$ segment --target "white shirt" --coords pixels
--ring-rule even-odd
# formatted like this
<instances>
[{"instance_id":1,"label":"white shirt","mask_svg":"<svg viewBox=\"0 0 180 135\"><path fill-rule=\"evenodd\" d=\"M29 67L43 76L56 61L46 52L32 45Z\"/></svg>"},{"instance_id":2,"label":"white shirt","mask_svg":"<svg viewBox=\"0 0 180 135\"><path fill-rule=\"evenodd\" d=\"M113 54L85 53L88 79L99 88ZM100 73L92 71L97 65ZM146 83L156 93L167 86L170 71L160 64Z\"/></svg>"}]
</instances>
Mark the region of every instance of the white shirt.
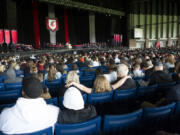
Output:
<instances>
[{"instance_id":1,"label":"white shirt","mask_svg":"<svg viewBox=\"0 0 180 135\"><path fill-rule=\"evenodd\" d=\"M175 66L175 65L168 62L169 63L166 63L167 68L169 69L170 68L174 68Z\"/></svg>"},{"instance_id":2,"label":"white shirt","mask_svg":"<svg viewBox=\"0 0 180 135\"><path fill-rule=\"evenodd\" d=\"M59 110L59 108L52 105L47 105L43 98L31 99L30 99L22 98L22 97L18 99L16 103L13 107L4 109L0 115L0 131L7 134L16 134L29 133L37 131L53 126L57 121Z\"/></svg>"},{"instance_id":3,"label":"white shirt","mask_svg":"<svg viewBox=\"0 0 180 135\"><path fill-rule=\"evenodd\" d=\"M133 70L133 77L144 77L146 75L140 70Z\"/></svg>"},{"instance_id":4,"label":"white shirt","mask_svg":"<svg viewBox=\"0 0 180 135\"><path fill-rule=\"evenodd\" d=\"M114 60L116 64L119 64L120 63L120 59L119 58L115 58L115 60Z\"/></svg>"},{"instance_id":5,"label":"white shirt","mask_svg":"<svg viewBox=\"0 0 180 135\"><path fill-rule=\"evenodd\" d=\"M96 61L92 61L92 65L93 67L100 66L100 63Z\"/></svg>"},{"instance_id":6,"label":"white shirt","mask_svg":"<svg viewBox=\"0 0 180 135\"><path fill-rule=\"evenodd\" d=\"M117 72L114 71L108 74L104 74L104 75L109 82L110 83L115 82L117 79Z\"/></svg>"}]
</instances>

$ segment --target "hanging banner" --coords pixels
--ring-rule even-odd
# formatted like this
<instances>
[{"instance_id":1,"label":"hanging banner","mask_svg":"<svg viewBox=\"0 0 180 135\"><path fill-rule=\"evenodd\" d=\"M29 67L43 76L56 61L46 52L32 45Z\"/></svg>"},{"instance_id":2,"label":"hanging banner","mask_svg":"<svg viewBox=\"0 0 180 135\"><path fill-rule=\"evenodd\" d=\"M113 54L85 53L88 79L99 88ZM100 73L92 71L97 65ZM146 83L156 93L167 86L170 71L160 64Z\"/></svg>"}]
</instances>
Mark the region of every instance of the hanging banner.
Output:
<instances>
[{"instance_id":1,"label":"hanging banner","mask_svg":"<svg viewBox=\"0 0 180 135\"><path fill-rule=\"evenodd\" d=\"M3 44L4 42L4 34L2 29L0 29L0 44Z\"/></svg>"},{"instance_id":2,"label":"hanging banner","mask_svg":"<svg viewBox=\"0 0 180 135\"><path fill-rule=\"evenodd\" d=\"M117 42L120 43L120 36L121 35L117 34Z\"/></svg>"},{"instance_id":3,"label":"hanging banner","mask_svg":"<svg viewBox=\"0 0 180 135\"><path fill-rule=\"evenodd\" d=\"M8 44L9 44L11 40L10 37L10 31L8 30L4 30L5 39L5 43Z\"/></svg>"},{"instance_id":4,"label":"hanging banner","mask_svg":"<svg viewBox=\"0 0 180 135\"><path fill-rule=\"evenodd\" d=\"M15 44L18 42L17 31L18 30L11 30L12 43Z\"/></svg>"},{"instance_id":5,"label":"hanging banner","mask_svg":"<svg viewBox=\"0 0 180 135\"><path fill-rule=\"evenodd\" d=\"M116 41L116 34L114 34L114 41Z\"/></svg>"},{"instance_id":6,"label":"hanging banner","mask_svg":"<svg viewBox=\"0 0 180 135\"><path fill-rule=\"evenodd\" d=\"M123 35L121 33L120 38L120 43L124 42L123 41Z\"/></svg>"},{"instance_id":7,"label":"hanging banner","mask_svg":"<svg viewBox=\"0 0 180 135\"><path fill-rule=\"evenodd\" d=\"M52 19L54 18L47 18L46 21L46 25L47 29L53 32L58 30L59 28L58 22L57 18Z\"/></svg>"}]
</instances>

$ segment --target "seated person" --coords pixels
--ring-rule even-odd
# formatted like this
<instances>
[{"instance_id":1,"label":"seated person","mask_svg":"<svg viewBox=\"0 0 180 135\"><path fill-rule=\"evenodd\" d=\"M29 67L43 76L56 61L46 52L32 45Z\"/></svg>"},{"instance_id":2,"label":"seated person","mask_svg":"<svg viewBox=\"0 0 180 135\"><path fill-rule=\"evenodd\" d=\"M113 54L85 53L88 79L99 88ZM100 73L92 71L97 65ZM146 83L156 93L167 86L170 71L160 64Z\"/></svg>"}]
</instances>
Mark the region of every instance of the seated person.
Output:
<instances>
[{"instance_id":1,"label":"seated person","mask_svg":"<svg viewBox=\"0 0 180 135\"><path fill-rule=\"evenodd\" d=\"M51 97L51 95L50 95L48 87L43 83L43 74L41 73L39 73L34 76L38 79L39 79L42 85L43 91L41 97L45 99L50 99Z\"/></svg>"},{"instance_id":2,"label":"seated person","mask_svg":"<svg viewBox=\"0 0 180 135\"><path fill-rule=\"evenodd\" d=\"M73 71L69 71L66 77L65 85L68 85L73 82L79 84L80 83L78 74L77 73ZM62 86L58 91L58 95L60 96L64 96L64 94L67 88L63 87L65 86L63 84Z\"/></svg>"},{"instance_id":3,"label":"seated person","mask_svg":"<svg viewBox=\"0 0 180 135\"><path fill-rule=\"evenodd\" d=\"M163 71L163 64L161 62L157 61L156 61L154 65L154 72L152 74L148 85L151 85L165 83L172 82L173 81L171 76L167 73Z\"/></svg>"},{"instance_id":4,"label":"seated person","mask_svg":"<svg viewBox=\"0 0 180 135\"><path fill-rule=\"evenodd\" d=\"M16 66L16 62L12 61L10 62L10 66L6 73L7 78L6 79L5 81L4 79L4 83L12 83L21 82L22 80L22 78L18 77L16 77L16 74L14 68Z\"/></svg>"},{"instance_id":5,"label":"seated person","mask_svg":"<svg viewBox=\"0 0 180 135\"><path fill-rule=\"evenodd\" d=\"M115 91L117 89L120 90L126 90L136 88L136 82L129 76L128 75L129 70L127 66L124 64L120 64L117 69L117 74L119 78L118 80L117 78L118 81L112 85L112 87Z\"/></svg>"},{"instance_id":6,"label":"seated person","mask_svg":"<svg viewBox=\"0 0 180 135\"><path fill-rule=\"evenodd\" d=\"M94 106L90 105L85 105L83 98L80 91L77 88L73 87L69 87L65 93L64 95L63 104L65 108L65 109L60 112L58 118L58 123L66 123L64 124L75 123L84 122L93 118L97 116L96 110Z\"/></svg>"},{"instance_id":7,"label":"seated person","mask_svg":"<svg viewBox=\"0 0 180 135\"><path fill-rule=\"evenodd\" d=\"M14 67L16 75L17 77L17 75L21 77L24 77L24 73L21 69L20 71L20 67L19 64L15 64L17 65Z\"/></svg>"},{"instance_id":8,"label":"seated person","mask_svg":"<svg viewBox=\"0 0 180 135\"><path fill-rule=\"evenodd\" d=\"M165 65L166 65L167 69L171 72L173 72L175 67L175 59L174 55L171 54L170 53L168 57L167 57Z\"/></svg>"},{"instance_id":9,"label":"seated person","mask_svg":"<svg viewBox=\"0 0 180 135\"><path fill-rule=\"evenodd\" d=\"M22 82L22 86L23 90L22 91L22 95L23 97L18 98L17 102L16 103L13 107L7 108L2 111L0 115L0 131L1 131L6 134L20 134L29 133L41 130L49 127L54 125L57 121L59 110L59 108L52 105L47 105L43 98L40 97L42 93L42 86L37 78L33 77L34 76L30 76L28 77L24 77Z\"/></svg>"},{"instance_id":10,"label":"seated person","mask_svg":"<svg viewBox=\"0 0 180 135\"><path fill-rule=\"evenodd\" d=\"M120 64L120 60L117 54L116 53L114 60L116 64Z\"/></svg>"},{"instance_id":11,"label":"seated person","mask_svg":"<svg viewBox=\"0 0 180 135\"><path fill-rule=\"evenodd\" d=\"M85 69L84 72L91 72L96 71L96 69L91 67L93 67L93 65L92 61L89 61L85 64L87 64L88 68Z\"/></svg>"},{"instance_id":12,"label":"seated person","mask_svg":"<svg viewBox=\"0 0 180 135\"><path fill-rule=\"evenodd\" d=\"M178 72L176 74L172 75L172 79L175 81L180 81L180 67L179 67L176 72Z\"/></svg>"},{"instance_id":13,"label":"seated person","mask_svg":"<svg viewBox=\"0 0 180 135\"><path fill-rule=\"evenodd\" d=\"M112 89L109 82L108 81L103 75L98 75L100 76L97 76L94 82L93 88L89 88L81 84L74 82L71 83L66 85L66 87L74 86L86 93L94 93L92 92L97 93L99 93L110 92Z\"/></svg>"},{"instance_id":14,"label":"seated person","mask_svg":"<svg viewBox=\"0 0 180 135\"><path fill-rule=\"evenodd\" d=\"M101 68L97 68L96 71L96 76L103 75L103 70Z\"/></svg>"},{"instance_id":15,"label":"seated person","mask_svg":"<svg viewBox=\"0 0 180 135\"><path fill-rule=\"evenodd\" d=\"M136 77L134 78L139 77L144 77L144 73L143 73L139 64L134 64L136 65L132 68L134 69L133 72L133 77Z\"/></svg>"},{"instance_id":16,"label":"seated person","mask_svg":"<svg viewBox=\"0 0 180 135\"><path fill-rule=\"evenodd\" d=\"M93 57L92 60L92 66L95 67L100 66L100 64L98 58L99 57Z\"/></svg>"},{"instance_id":17,"label":"seated person","mask_svg":"<svg viewBox=\"0 0 180 135\"><path fill-rule=\"evenodd\" d=\"M141 105L144 109L144 107L154 107L161 106L165 105L170 104L173 102L175 102L180 101L180 84L176 85L172 87L165 93L165 97L161 98L160 100L153 104L149 102L144 101L146 102L142 102L144 103Z\"/></svg>"},{"instance_id":18,"label":"seated person","mask_svg":"<svg viewBox=\"0 0 180 135\"><path fill-rule=\"evenodd\" d=\"M56 67L52 64L49 66L49 70L47 74L45 74L44 79L47 80L51 82L56 79L60 79L62 75L58 72L57 73Z\"/></svg>"},{"instance_id":19,"label":"seated person","mask_svg":"<svg viewBox=\"0 0 180 135\"><path fill-rule=\"evenodd\" d=\"M143 67L143 68L145 72L145 78L146 78L150 77L153 72L153 65L151 60L149 59L147 59L144 64Z\"/></svg>"},{"instance_id":20,"label":"seated person","mask_svg":"<svg viewBox=\"0 0 180 135\"><path fill-rule=\"evenodd\" d=\"M72 71L76 71L74 72L79 73L79 70L77 65L73 63L72 66Z\"/></svg>"},{"instance_id":21,"label":"seated person","mask_svg":"<svg viewBox=\"0 0 180 135\"><path fill-rule=\"evenodd\" d=\"M32 59L28 59L27 63L22 64L24 65L23 70L24 70L24 74L25 76L29 76L30 72L30 68L34 63Z\"/></svg>"},{"instance_id":22,"label":"seated person","mask_svg":"<svg viewBox=\"0 0 180 135\"><path fill-rule=\"evenodd\" d=\"M117 79L117 74L116 69L117 71L116 65L111 65L107 67L108 71L108 74L104 74L104 75L110 83L112 83L116 81Z\"/></svg>"},{"instance_id":23,"label":"seated person","mask_svg":"<svg viewBox=\"0 0 180 135\"><path fill-rule=\"evenodd\" d=\"M38 69L36 65L34 64L30 66L30 75L36 75L38 73Z\"/></svg>"},{"instance_id":24,"label":"seated person","mask_svg":"<svg viewBox=\"0 0 180 135\"><path fill-rule=\"evenodd\" d=\"M6 73L4 72L5 70L5 65L0 65L0 76L6 76Z\"/></svg>"},{"instance_id":25,"label":"seated person","mask_svg":"<svg viewBox=\"0 0 180 135\"><path fill-rule=\"evenodd\" d=\"M64 65L58 64L56 66L57 73L60 78L63 77L61 76L67 74L67 72L63 66Z\"/></svg>"},{"instance_id":26,"label":"seated person","mask_svg":"<svg viewBox=\"0 0 180 135\"><path fill-rule=\"evenodd\" d=\"M44 71L44 62L43 61L39 61L38 66L38 72L43 73Z\"/></svg>"}]
</instances>

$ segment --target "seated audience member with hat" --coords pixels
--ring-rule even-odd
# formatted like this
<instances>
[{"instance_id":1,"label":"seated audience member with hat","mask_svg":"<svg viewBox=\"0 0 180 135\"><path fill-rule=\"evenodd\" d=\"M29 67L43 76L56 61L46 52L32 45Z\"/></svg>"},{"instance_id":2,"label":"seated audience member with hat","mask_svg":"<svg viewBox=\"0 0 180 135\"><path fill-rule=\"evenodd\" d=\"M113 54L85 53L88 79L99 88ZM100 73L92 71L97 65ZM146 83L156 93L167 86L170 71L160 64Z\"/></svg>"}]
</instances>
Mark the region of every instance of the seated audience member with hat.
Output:
<instances>
[{"instance_id":1,"label":"seated audience member with hat","mask_svg":"<svg viewBox=\"0 0 180 135\"><path fill-rule=\"evenodd\" d=\"M162 62L158 61L157 60L154 64L154 71L151 76L149 83L149 85L159 84L164 83L172 82L173 81L171 76L167 73L163 71L163 66Z\"/></svg>"},{"instance_id":2,"label":"seated audience member with hat","mask_svg":"<svg viewBox=\"0 0 180 135\"><path fill-rule=\"evenodd\" d=\"M81 92L75 87L71 86L66 91L64 95L63 104L65 108L65 109L60 112L58 118L58 123L64 123L68 124L69 123L73 123L84 122L93 118L97 116L96 110L94 106L90 105L85 105Z\"/></svg>"},{"instance_id":3,"label":"seated audience member with hat","mask_svg":"<svg viewBox=\"0 0 180 135\"><path fill-rule=\"evenodd\" d=\"M149 59L148 59L142 64L144 64L143 67L145 74L146 79L148 77L150 77L153 72L153 65L151 60Z\"/></svg>"},{"instance_id":4,"label":"seated audience member with hat","mask_svg":"<svg viewBox=\"0 0 180 135\"><path fill-rule=\"evenodd\" d=\"M23 97L18 98L15 105L12 107L4 109L0 115L0 131L7 134L20 134L29 133L41 130L49 127L54 125L56 123L59 111L59 108L52 105L48 105L42 97L41 99L42 90L43 92L42 86L39 80L32 76L28 76L30 77L25 77L22 82L22 88L23 86L22 95Z\"/></svg>"}]
</instances>

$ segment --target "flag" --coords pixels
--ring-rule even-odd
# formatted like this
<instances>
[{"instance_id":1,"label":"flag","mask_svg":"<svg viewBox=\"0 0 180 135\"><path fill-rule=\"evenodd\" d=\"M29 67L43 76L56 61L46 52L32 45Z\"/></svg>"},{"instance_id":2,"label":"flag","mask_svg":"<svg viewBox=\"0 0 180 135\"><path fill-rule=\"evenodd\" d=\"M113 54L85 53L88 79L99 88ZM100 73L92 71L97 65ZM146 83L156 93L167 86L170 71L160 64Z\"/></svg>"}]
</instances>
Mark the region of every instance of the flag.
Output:
<instances>
[{"instance_id":1,"label":"flag","mask_svg":"<svg viewBox=\"0 0 180 135\"><path fill-rule=\"evenodd\" d=\"M2 29L0 29L0 44L3 44L4 42L4 34Z\"/></svg>"},{"instance_id":2,"label":"flag","mask_svg":"<svg viewBox=\"0 0 180 135\"><path fill-rule=\"evenodd\" d=\"M5 43L8 44L11 42L10 35L10 31L8 30L4 30L5 39Z\"/></svg>"},{"instance_id":3,"label":"flag","mask_svg":"<svg viewBox=\"0 0 180 135\"><path fill-rule=\"evenodd\" d=\"M11 35L13 44L16 44L18 40L17 37L17 30L11 30Z\"/></svg>"}]
</instances>

